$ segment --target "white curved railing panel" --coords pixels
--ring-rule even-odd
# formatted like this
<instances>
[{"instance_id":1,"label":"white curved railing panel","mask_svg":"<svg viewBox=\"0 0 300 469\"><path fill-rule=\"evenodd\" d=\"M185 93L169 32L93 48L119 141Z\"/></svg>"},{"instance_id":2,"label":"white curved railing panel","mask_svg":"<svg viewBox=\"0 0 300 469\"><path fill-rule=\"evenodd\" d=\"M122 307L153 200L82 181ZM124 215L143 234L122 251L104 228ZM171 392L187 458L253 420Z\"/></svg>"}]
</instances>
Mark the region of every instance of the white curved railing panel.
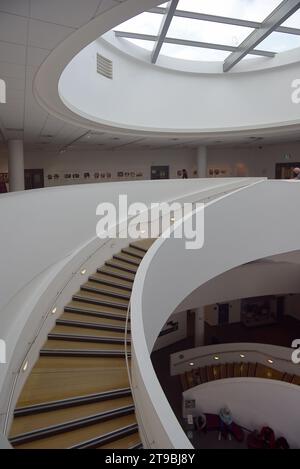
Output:
<instances>
[{"instance_id":1,"label":"white curved railing panel","mask_svg":"<svg viewBox=\"0 0 300 469\"><path fill-rule=\"evenodd\" d=\"M131 304L131 328L135 361L133 367L133 377L137 377L139 388L134 391L137 412L143 414L145 407L152 406L162 422L158 431L166 434L170 442L170 447L175 447L180 438L188 448L189 444L180 426L170 424L174 418L173 413L162 390L158 385L158 381L149 358L152 348L159 333L165 322L181 302L197 288L219 275L240 265L262 258L300 249L300 219L295 215L294 206L300 195L300 184L292 182L267 181L260 184L239 190L208 205L205 210L205 240L204 247L197 251L189 251L185 249L185 239L160 239L154 244L145 257L137 274L133 290ZM146 389L150 400L139 399L140 392L143 396ZM154 439L153 429L149 428L148 440Z\"/></svg>"},{"instance_id":2,"label":"white curved railing panel","mask_svg":"<svg viewBox=\"0 0 300 469\"><path fill-rule=\"evenodd\" d=\"M284 382L252 378L236 378L216 381L204 384L182 393L185 400L196 400L195 416L201 413L212 413L218 415L221 408L225 406L229 407L236 423L252 431L259 430L264 426L270 426L275 432L276 438L285 437L293 449L300 449L300 425L299 386L292 385Z\"/></svg>"}]
</instances>

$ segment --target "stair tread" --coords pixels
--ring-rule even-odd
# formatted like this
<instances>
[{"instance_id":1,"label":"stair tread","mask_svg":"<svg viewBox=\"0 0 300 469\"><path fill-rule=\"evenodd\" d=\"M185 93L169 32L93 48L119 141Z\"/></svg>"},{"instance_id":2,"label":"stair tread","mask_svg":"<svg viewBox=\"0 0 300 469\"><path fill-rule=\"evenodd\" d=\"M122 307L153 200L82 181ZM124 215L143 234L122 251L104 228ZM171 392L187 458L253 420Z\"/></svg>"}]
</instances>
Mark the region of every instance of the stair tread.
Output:
<instances>
[{"instance_id":1,"label":"stair tread","mask_svg":"<svg viewBox=\"0 0 300 469\"><path fill-rule=\"evenodd\" d=\"M89 316L89 315L73 313L69 312L66 312L61 315L59 319L62 320L66 320L79 321L88 323L99 324L103 324L107 325L124 327L124 321L99 317Z\"/></svg>"},{"instance_id":2,"label":"stair tread","mask_svg":"<svg viewBox=\"0 0 300 469\"><path fill-rule=\"evenodd\" d=\"M23 407L53 401L97 393L111 391L115 389L127 388L129 385L126 363L123 358L89 358L67 357L62 358L52 357L40 357L30 374L23 389L18 402L17 407Z\"/></svg>"},{"instance_id":3,"label":"stair tread","mask_svg":"<svg viewBox=\"0 0 300 469\"><path fill-rule=\"evenodd\" d=\"M141 443L140 437L138 432L137 432L133 434L119 439L118 440L108 444L102 446L99 448L105 450L114 449L127 449L133 446L137 445Z\"/></svg>"},{"instance_id":4,"label":"stair tread","mask_svg":"<svg viewBox=\"0 0 300 469\"><path fill-rule=\"evenodd\" d=\"M41 448L48 449L62 449L79 444L87 440L101 436L118 429L136 423L135 416L133 415L129 415L127 416L121 417L110 420L79 429L66 432L66 433L39 440L24 444L18 446L18 449L37 449Z\"/></svg>"},{"instance_id":5,"label":"stair tread","mask_svg":"<svg viewBox=\"0 0 300 469\"><path fill-rule=\"evenodd\" d=\"M89 310L93 312L103 312L114 313L119 315L123 315L122 314L126 316L126 312L125 310L121 310L117 308L110 306L93 304L85 302L73 300L72 301L68 303L67 307L72 307L87 310Z\"/></svg>"},{"instance_id":6,"label":"stair tread","mask_svg":"<svg viewBox=\"0 0 300 469\"><path fill-rule=\"evenodd\" d=\"M117 350L124 350L124 344L118 344L120 343L115 344L105 343L82 342L73 340L54 340L50 339L44 344L43 349L52 350L60 349L64 349L68 350L70 349L75 350L73 349L80 350L78 349L85 350L112 350L110 351ZM130 350L130 344L128 344L126 349Z\"/></svg>"},{"instance_id":7,"label":"stair tread","mask_svg":"<svg viewBox=\"0 0 300 469\"><path fill-rule=\"evenodd\" d=\"M63 325L57 324L53 330L51 331L54 333L69 334L67 333L73 334L77 334L84 335L88 337L90 336L101 337L106 337L123 338L124 336L124 332L122 331L118 331L100 330L89 328L80 327L76 327L71 325Z\"/></svg>"},{"instance_id":8,"label":"stair tread","mask_svg":"<svg viewBox=\"0 0 300 469\"><path fill-rule=\"evenodd\" d=\"M60 424L94 415L100 413L127 406L133 404L132 396L125 397L89 404L62 409L31 415L15 418L10 433L10 438L14 437L21 434Z\"/></svg>"},{"instance_id":9,"label":"stair tread","mask_svg":"<svg viewBox=\"0 0 300 469\"><path fill-rule=\"evenodd\" d=\"M92 288L107 292L107 293L111 293L125 296L130 297L131 291L121 288L116 285L107 285L104 283L99 283L102 281L97 282L92 280L95 276L91 276L88 282L87 282L82 286L85 287Z\"/></svg>"},{"instance_id":10,"label":"stair tread","mask_svg":"<svg viewBox=\"0 0 300 469\"><path fill-rule=\"evenodd\" d=\"M84 300L88 301L90 299L101 301L114 305L115 304L121 304L127 307L129 300L125 300L121 298L109 297L100 293L97 293L80 290L79 292L74 295L74 300L79 297Z\"/></svg>"},{"instance_id":11,"label":"stair tread","mask_svg":"<svg viewBox=\"0 0 300 469\"><path fill-rule=\"evenodd\" d=\"M100 281L104 281L115 283L128 288L132 289L132 282L128 281L129 280L118 279L114 277L107 274L102 274L97 271L96 273L95 273L91 276Z\"/></svg>"},{"instance_id":12,"label":"stair tread","mask_svg":"<svg viewBox=\"0 0 300 469\"><path fill-rule=\"evenodd\" d=\"M101 274L101 272L105 272L109 274L114 274L122 276L122 279L126 278L126 281L129 281L131 284L132 286L132 282L134 279L134 274L127 272L120 271L117 267L111 267L107 265L102 266L97 272Z\"/></svg>"}]
</instances>

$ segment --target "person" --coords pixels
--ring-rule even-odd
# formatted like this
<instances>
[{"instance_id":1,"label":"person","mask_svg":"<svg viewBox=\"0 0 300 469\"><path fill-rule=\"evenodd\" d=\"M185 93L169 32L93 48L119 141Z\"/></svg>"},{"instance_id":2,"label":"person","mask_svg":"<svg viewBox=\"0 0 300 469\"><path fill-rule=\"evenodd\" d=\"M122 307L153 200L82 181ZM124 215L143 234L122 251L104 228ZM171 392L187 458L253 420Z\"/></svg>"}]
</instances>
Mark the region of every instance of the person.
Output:
<instances>
[{"instance_id":1,"label":"person","mask_svg":"<svg viewBox=\"0 0 300 469\"><path fill-rule=\"evenodd\" d=\"M188 179L188 174L186 169L183 169L182 172L182 179ZM299 172L300 174L300 170L299 168Z\"/></svg>"},{"instance_id":2,"label":"person","mask_svg":"<svg viewBox=\"0 0 300 469\"><path fill-rule=\"evenodd\" d=\"M300 168L298 167L297 167L293 169L293 177L294 175L293 179L296 180L300 180Z\"/></svg>"}]
</instances>

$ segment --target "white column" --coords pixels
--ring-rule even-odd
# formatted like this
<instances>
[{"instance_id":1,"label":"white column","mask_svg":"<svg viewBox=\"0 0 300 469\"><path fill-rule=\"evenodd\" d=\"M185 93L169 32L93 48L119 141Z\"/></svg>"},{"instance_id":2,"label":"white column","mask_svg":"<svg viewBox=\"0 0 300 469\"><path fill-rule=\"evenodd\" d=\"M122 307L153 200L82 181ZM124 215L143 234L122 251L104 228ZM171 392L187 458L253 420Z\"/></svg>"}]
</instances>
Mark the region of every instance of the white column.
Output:
<instances>
[{"instance_id":1,"label":"white column","mask_svg":"<svg viewBox=\"0 0 300 469\"><path fill-rule=\"evenodd\" d=\"M8 144L9 150L8 166L9 188L9 192L21 191L25 189L24 180L24 149L22 140L9 140Z\"/></svg>"},{"instance_id":2,"label":"white column","mask_svg":"<svg viewBox=\"0 0 300 469\"><path fill-rule=\"evenodd\" d=\"M203 145L197 148L197 166L198 178L206 178L207 176L207 147Z\"/></svg>"},{"instance_id":3,"label":"white column","mask_svg":"<svg viewBox=\"0 0 300 469\"><path fill-rule=\"evenodd\" d=\"M204 319L204 308L199 308L195 310L195 332L194 337L195 347L203 346L204 344L204 326L205 328Z\"/></svg>"}]
</instances>

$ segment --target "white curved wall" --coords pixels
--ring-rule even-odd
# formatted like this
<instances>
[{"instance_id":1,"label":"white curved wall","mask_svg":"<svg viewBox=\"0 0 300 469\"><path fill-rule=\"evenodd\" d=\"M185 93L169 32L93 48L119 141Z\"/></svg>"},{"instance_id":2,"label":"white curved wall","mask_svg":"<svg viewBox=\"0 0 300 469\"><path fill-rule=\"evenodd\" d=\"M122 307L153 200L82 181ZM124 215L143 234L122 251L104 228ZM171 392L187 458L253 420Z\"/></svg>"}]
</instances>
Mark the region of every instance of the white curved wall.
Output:
<instances>
[{"instance_id":1,"label":"white curved wall","mask_svg":"<svg viewBox=\"0 0 300 469\"><path fill-rule=\"evenodd\" d=\"M155 133L174 132L186 134L256 129L292 125L300 122L299 106L292 102L292 83L300 74L299 63L276 69L249 73L212 75L202 74L189 74L166 70L136 59L122 52L105 41L101 39L91 44L78 54L64 70L59 83L59 92L62 100L72 111L87 119L106 125L135 130L157 132ZM96 56L98 52L113 61L113 81L96 74Z\"/></svg>"},{"instance_id":2,"label":"white curved wall","mask_svg":"<svg viewBox=\"0 0 300 469\"><path fill-rule=\"evenodd\" d=\"M291 384L261 379L249 378L245 379L241 378L222 380L211 383L204 384L185 392L183 395L185 399L196 399L196 411L199 413L203 412L208 413L218 414L222 407L227 406L231 409L233 416L235 422L240 425L252 431L259 430L264 426L270 426L275 432L276 438L285 437L293 449L298 449L300 446L300 426L299 387Z\"/></svg>"}]
</instances>

